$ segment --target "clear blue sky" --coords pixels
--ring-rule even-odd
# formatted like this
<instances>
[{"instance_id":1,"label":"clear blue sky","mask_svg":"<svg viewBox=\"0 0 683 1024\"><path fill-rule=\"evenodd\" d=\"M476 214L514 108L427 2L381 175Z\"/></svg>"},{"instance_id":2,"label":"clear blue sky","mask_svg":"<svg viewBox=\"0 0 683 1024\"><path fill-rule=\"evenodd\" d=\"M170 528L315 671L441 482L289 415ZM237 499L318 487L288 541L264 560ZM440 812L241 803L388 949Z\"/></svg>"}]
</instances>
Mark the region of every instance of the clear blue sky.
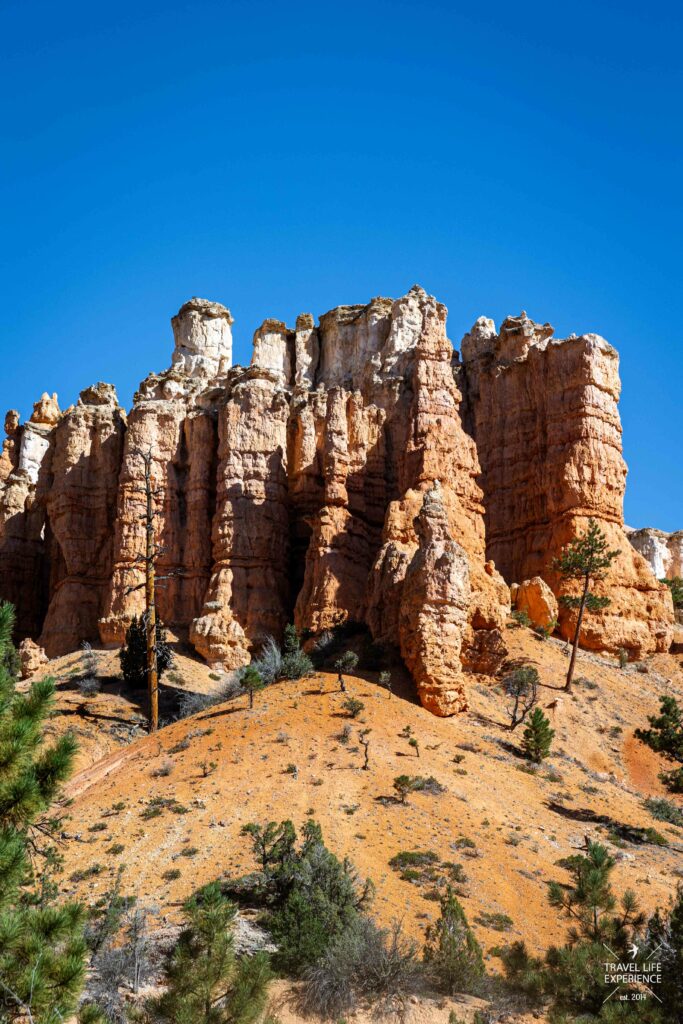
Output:
<instances>
[{"instance_id":1,"label":"clear blue sky","mask_svg":"<svg viewBox=\"0 0 683 1024\"><path fill-rule=\"evenodd\" d=\"M115 383L127 406L139 379L170 364L170 316L193 294L227 303L235 316L236 360L247 360L253 331L266 315L287 319L380 294L397 296L417 281L447 304L454 344L479 314L500 319L523 308L561 333L597 331L619 347L622 359L625 454L630 467L626 521L671 530L683 527L680 402L683 353L679 337L681 260L681 5L620 2L533 3L377 2L356 3L184 2L0 2L2 139L0 174L3 246L0 410L17 406L25 417L41 391L57 391L64 406L98 378Z\"/></svg>"}]
</instances>

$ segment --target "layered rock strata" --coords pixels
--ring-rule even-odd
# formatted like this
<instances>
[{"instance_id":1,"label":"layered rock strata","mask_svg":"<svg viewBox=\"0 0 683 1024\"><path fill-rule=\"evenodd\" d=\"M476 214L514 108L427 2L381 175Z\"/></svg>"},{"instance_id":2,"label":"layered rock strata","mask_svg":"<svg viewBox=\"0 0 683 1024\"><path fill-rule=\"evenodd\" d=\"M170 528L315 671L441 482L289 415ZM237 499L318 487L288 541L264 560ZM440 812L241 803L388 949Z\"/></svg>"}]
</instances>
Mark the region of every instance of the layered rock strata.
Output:
<instances>
[{"instance_id":1,"label":"layered rock strata","mask_svg":"<svg viewBox=\"0 0 683 1024\"><path fill-rule=\"evenodd\" d=\"M232 367L232 315L224 306L194 297L172 320L175 344L170 368L143 380L127 418L111 386L99 384L82 392L77 405L61 414L54 396L43 395L27 425L10 411L0 462L0 595L18 605L19 636L38 638L50 656L75 648L85 639L119 644L132 617L144 609L141 557L145 544L145 457L151 454L159 613L164 622L212 663L231 668L245 664L269 634L279 638L287 621L315 635L344 623L365 624L376 641L397 648L413 674L421 701L436 714L451 714L467 706L466 672L495 673L506 656L504 625L511 595L503 576L541 594L550 616L561 585L548 568L550 557L593 515L621 553L607 584L613 605L586 625L583 642L592 647L626 647L638 654L665 647L670 635L671 603L643 560L626 542L621 513L625 476L616 406L619 390L617 353L598 336L554 340L551 327L512 317L496 332L493 322L481 319L463 342L462 362L447 339L445 307L416 286L404 297L335 308L316 321L304 312L293 327L269 318L256 330L250 367ZM561 629L570 632L572 620L561 612Z\"/></svg>"},{"instance_id":2,"label":"layered rock strata","mask_svg":"<svg viewBox=\"0 0 683 1024\"><path fill-rule=\"evenodd\" d=\"M605 532L610 548L620 551L605 581L597 589L612 601L604 612L586 617L581 642L592 649L626 649L635 657L670 647L673 617L670 594L654 578L648 565L629 543L623 528L623 500L626 477L617 404L620 392L617 351L602 338L593 334L556 339L549 324L538 325L524 314L506 319L497 333L493 321L481 317L462 341L462 372L467 399L466 421L477 443L486 508L487 553L511 584L540 575L558 596L564 587L552 567L553 557L594 518ZM560 630L567 638L573 631L574 613L560 607Z\"/></svg>"}]
</instances>

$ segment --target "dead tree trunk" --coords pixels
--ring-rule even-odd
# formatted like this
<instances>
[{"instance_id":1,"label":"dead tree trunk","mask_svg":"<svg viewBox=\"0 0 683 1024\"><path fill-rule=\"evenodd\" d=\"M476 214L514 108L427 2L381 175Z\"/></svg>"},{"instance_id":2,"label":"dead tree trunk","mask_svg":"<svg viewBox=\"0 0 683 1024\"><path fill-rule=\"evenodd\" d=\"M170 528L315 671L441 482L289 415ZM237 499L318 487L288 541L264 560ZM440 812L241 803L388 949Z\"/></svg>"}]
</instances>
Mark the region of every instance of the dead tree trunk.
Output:
<instances>
[{"instance_id":1,"label":"dead tree trunk","mask_svg":"<svg viewBox=\"0 0 683 1024\"><path fill-rule=\"evenodd\" d=\"M150 733L157 731L159 718L158 705L158 679L156 637L155 568L155 560L156 552L154 532L154 516L151 465L152 460L151 453L143 455L145 470L145 482L146 504L145 518L146 538L145 565L145 613L147 652L148 712Z\"/></svg>"}]
</instances>

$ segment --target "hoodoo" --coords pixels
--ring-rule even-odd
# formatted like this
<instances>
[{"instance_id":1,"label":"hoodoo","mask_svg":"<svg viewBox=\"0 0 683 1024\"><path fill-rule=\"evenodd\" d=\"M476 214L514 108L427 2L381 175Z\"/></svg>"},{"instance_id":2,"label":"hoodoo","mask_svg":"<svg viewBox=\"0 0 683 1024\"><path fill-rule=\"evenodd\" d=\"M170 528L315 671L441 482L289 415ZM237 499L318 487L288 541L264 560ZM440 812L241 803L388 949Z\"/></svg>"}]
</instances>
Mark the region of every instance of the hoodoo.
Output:
<instances>
[{"instance_id":1,"label":"hoodoo","mask_svg":"<svg viewBox=\"0 0 683 1024\"><path fill-rule=\"evenodd\" d=\"M175 345L170 368L143 380L127 417L109 384L85 389L74 407L61 414L55 397L43 395L27 425L8 412L0 469L0 596L17 604L19 635L38 641L50 657L73 649L86 639L119 644L131 618L143 609L138 556L144 547L144 453L152 456L160 564L159 615L169 627L188 638L210 663L232 668L245 663L268 635L279 637L288 621L314 634L346 622L365 625L375 640L396 648L411 671L424 706L443 716L467 705L467 672L494 673L506 657L505 630L512 584L530 582L559 594L560 582L550 567L551 558L592 516L621 552L606 582L613 604L585 627L582 642L595 649L627 648L637 656L669 647L673 618L670 594L626 539L622 510L626 471L621 452L617 351L596 335L555 339L550 325L538 326L525 315L506 319L499 331L483 317L463 340L461 361L446 334L446 308L417 286L397 300L375 298L365 305L339 306L318 319L302 313L293 328L268 318L255 333L251 365L232 366L232 315L219 303L193 297L172 320ZM571 633L571 615L560 611L560 630Z\"/></svg>"}]
</instances>

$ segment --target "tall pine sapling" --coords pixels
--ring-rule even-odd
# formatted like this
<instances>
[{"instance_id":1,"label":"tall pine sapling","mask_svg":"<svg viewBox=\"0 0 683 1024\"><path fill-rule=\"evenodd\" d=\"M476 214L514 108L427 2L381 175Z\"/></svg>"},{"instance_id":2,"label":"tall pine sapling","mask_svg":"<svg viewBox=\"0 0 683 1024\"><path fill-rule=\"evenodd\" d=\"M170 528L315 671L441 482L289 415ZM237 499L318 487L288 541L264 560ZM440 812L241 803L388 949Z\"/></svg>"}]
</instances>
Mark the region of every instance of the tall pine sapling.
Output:
<instances>
[{"instance_id":1,"label":"tall pine sapling","mask_svg":"<svg viewBox=\"0 0 683 1024\"><path fill-rule=\"evenodd\" d=\"M147 1019L150 1023L159 1019L177 1024L251 1024L260 1018L265 1008L268 985L272 977L267 954L260 952L238 959L235 954L233 934L236 906L223 896L216 882L205 888L185 905L185 926L167 961L164 974L165 992L147 1005Z\"/></svg>"},{"instance_id":2,"label":"tall pine sapling","mask_svg":"<svg viewBox=\"0 0 683 1024\"><path fill-rule=\"evenodd\" d=\"M585 533L578 536L563 549L559 557L553 560L552 567L565 582L577 582L581 590L578 595L564 595L559 598L560 603L567 608L577 610L577 617L570 660L564 690L570 692L573 678L583 619L586 612L596 612L610 605L610 599L605 596L598 596L592 592L591 587L596 583L605 579L612 562L619 554L619 550L609 550L607 538L595 520L591 518Z\"/></svg>"},{"instance_id":3,"label":"tall pine sapling","mask_svg":"<svg viewBox=\"0 0 683 1024\"><path fill-rule=\"evenodd\" d=\"M47 746L43 741L43 730L53 702L54 684L50 678L34 682L27 693L18 693L5 656L11 637L14 619L12 606L7 603L0 605L0 1022L49 1022L69 1019L76 1006L85 976L84 908L76 902L57 902L57 889L52 876L59 862L53 840L62 823L47 814L72 770L77 745L70 733Z\"/></svg>"},{"instance_id":4,"label":"tall pine sapling","mask_svg":"<svg viewBox=\"0 0 683 1024\"><path fill-rule=\"evenodd\" d=\"M536 707L532 713L527 726L524 730L522 748L526 757L533 762L538 764L549 755L555 731L550 727L550 722L539 707Z\"/></svg>"}]
</instances>

